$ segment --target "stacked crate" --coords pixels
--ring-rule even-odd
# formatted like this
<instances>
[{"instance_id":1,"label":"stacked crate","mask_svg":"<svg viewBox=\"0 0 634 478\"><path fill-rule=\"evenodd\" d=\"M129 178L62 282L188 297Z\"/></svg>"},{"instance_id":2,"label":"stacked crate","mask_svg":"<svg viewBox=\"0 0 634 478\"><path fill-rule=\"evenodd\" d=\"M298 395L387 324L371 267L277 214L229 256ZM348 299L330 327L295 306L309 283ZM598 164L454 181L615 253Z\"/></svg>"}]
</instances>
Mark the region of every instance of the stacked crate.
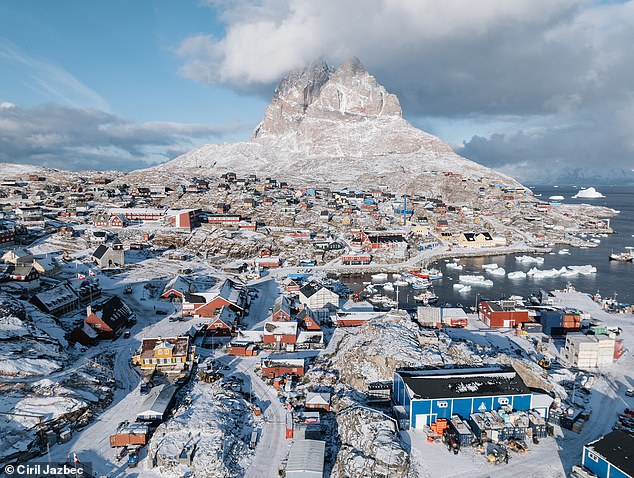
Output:
<instances>
[{"instance_id":1,"label":"stacked crate","mask_svg":"<svg viewBox=\"0 0 634 478\"><path fill-rule=\"evenodd\" d=\"M448 427L448 424L447 419L441 418L440 418L433 422L431 423L430 428L433 433L439 436L442 436L444 432Z\"/></svg>"}]
</instances>

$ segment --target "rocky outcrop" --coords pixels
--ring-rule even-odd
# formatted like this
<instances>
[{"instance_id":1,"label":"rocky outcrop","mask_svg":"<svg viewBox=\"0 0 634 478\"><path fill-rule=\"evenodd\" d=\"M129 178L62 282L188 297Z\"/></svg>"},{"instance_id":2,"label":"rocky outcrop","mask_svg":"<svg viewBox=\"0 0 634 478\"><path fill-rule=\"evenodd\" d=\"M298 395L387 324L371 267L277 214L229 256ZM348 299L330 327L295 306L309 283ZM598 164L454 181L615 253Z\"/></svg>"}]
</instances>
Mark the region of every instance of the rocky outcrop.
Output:
<instances>
[{"instance_id":1,"label":"rocky outcrop","mask_svg":"<svg viewBox=\"0 0 634 478\"><path fill-rule=\"evenodd\" d=\"M410 458L399 437L397 427L393 420L379 412L368 409L353 406L337 415L337 421L341 446L338 452L332 476L355 478L374 476L405 477L409 475Z\"/></svg>"}]
</instances>

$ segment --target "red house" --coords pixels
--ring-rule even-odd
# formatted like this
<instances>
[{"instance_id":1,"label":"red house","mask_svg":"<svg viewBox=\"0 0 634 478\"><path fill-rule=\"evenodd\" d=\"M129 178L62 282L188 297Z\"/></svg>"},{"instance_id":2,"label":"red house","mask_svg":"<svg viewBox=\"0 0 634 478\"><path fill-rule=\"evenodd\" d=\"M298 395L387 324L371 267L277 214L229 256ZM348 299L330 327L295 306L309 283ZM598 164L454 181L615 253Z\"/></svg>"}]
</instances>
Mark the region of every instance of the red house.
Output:
<instances>
[{"instance_id":1,"label":"red house","mask_svg":"<svg viewBox=\"0 0 634 478\"><path fill-rule=\"evenodd\" d=\"M280 322L266 321L264 327L263 344L275 345L279 348L293 349L297 339L297 330L298 322Z\"/></svg>"},{"instance_id":2,"label":"red house","mask_svg":"<svg viewBox=\"0 0 634 478\"><path fill-rule=\"evenodd\" d=\"M302 359L270 356L262 360L262 377L271 378L281 377L285 375L290 375L299 377L303 377L305 372L305 362L303 358Z\"/></svg>"},{"instance_id":3,"label":"red house","mask_svg":"<svg viewBox=\"0 0 634 478\"><path fill-rule=\"evenodd\" d=\"M291 318L291 304L289 299L285 296L280 296L275 301L272 313L272 321L283 321L288 322Z\"/></svg>"},{"instance_id":4,"label":"red house","mask_svg":"<svg viewBox=\"0 0 634 478\"><path fill-rule=\"evenodd\" d=\"M479 307L479 318L488 326L494 328L510 328L529 321L528 309L517 309L515 301L481 301Z\"/></svg>"},{"instance_id":5,"label":"red house","mask_svg":"<svg viewBox=\"0 0 634 478\"><path fill-rule=\"evenodd\" d=\"M227 354L235 356L257 356L257 350L255 344L248 342L239 341L235 341L227 344Z\"/></svg>"},{"instance_id":6,"label":"red house","mask_svg":"<svg viewBox=\"0 0 634 478\"><path fill-rule=\"evenodd\" d=\"M297 316L297 320L301 328L308 331L320 331L321 329L319 325L316 320L307 313L306 309L302 310Z\"/></svg>"},{"instance_id":7,"label":"red house","mask_svg":"<svg viewBox=\"0 0 634 478\"><path fill-rule=\"evenodd\" d=\"M114 339L121 330L127 325L132 313L131 309L120 299L115 296L110 299L100 306L100 310L93 311L91 306L87 306L87 316L84 321L84 324L94 330L97 334L97 338L102 339Z\"/></svg>"},{"instance_id":8,"label":"red house","mask_svg":"<svg viewBox=\"0 0 634 478\"><path fill-rule=\"evenodd\" d=\"M182 305L182 314L186 316L196 316L210 318L214 317L223 306L227 306L240 316L243 313L247 304L247 295L242 286L230 279L227 279L216 292L198 293L194 294L190 293L185 293Z\"/></svg>"},{"instance_id":9,"label":"red house","mask_svg":"<svg viewBox=\"0 0 634 478\"><path fill-rule=\"evenodd\" d=\"M212 318L207 327L207 331L215 331L216 335L229 336L234 329L237 323L238 318L234 311L229 306L224 306L220 309L220 313L216 316Z\"/></svg>"}]
</instances>

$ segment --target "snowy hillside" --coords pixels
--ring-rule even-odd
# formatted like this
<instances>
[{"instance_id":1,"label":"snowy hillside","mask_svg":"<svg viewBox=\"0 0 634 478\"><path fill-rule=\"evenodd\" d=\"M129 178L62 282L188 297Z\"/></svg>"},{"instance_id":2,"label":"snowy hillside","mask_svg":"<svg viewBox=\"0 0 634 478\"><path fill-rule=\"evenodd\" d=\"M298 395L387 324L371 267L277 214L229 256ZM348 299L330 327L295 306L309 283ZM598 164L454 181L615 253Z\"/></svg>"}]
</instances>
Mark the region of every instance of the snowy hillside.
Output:
<instances>
[{"instance_id":1,"label":"snowy hillside","mask_svg":"<svg viewBox=\"0 0 634 478\"><path fill-rule=\"evenodd\" d=\"M291 74L282 80L250 141L233 144L205 145L164 164L136 173L146 175L151 173L213 171L219 173L231 171L241 174L252 173L297 181L325 182L351 186L359 180L368 184L384 184L398 190L411 190L430 178L424 174L432 171L461 173L473 179L485 177L515 185L514 180L457 155L447 143L414 127L402 118L400 104L396 96L387 92L365 69L357 60L351 60L334 70L322 61L308 66L305 70Z\"/></svg>"}]
</instances>

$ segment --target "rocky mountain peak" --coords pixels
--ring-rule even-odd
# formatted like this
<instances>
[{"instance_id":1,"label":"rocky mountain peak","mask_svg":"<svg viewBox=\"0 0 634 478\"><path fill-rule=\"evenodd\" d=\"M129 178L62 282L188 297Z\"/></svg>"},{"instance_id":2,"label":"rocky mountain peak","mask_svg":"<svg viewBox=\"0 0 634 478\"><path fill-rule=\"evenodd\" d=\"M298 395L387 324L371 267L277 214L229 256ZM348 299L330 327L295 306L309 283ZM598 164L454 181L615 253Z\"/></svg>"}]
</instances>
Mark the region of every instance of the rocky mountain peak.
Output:
<instances>
[{"instance_id":1,"label":"rocky mountain peak","mask_svg":"<svg viewBox=\"0 0 634 478\"><path fill-rule=\"evenodd\" d=\"M368 72L358 58L353 58L346 61L336 70L320 59L310 64L300 71L292 72L282 79L265 114L263 119L254 132L252 140L272 135L286 134L304 125L306 119L316 120L357 121L372 117L400 117L402 113L398 99L395 95L389 93Z\"/></svg>"}]
</instances>

